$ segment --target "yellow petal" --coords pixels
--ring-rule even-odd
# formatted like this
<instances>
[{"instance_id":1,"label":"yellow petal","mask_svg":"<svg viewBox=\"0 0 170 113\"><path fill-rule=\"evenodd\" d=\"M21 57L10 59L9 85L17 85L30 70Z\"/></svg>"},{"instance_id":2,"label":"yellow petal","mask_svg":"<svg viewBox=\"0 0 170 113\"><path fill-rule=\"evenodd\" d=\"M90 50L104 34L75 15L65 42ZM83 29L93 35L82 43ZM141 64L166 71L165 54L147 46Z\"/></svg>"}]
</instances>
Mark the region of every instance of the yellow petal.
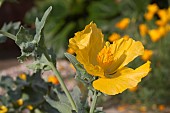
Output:
<instances>
[{"instance_id":1,"label":"yellow petal","mask_svg":"<svg viewBox=\"0 0 170 113\"><path fill-rule=\"evenodd\" d=\"M123 68L119 70L114 74L113 73L113 78L100 78L93 82L93 86L95 89L100 91L106 94L111 95L115 95L119 93L121 93L128 88L131 88L137 86L137 85L141 80L144 77L149 73L150 69L150 61L149 61L146 63L134 70L130 68Z\"/></svg>"},{"instance_id":2,"label":"yellow petal","mask_svg":"<svg viewBox=\"0 0 170 113\"><path fill-rule=\"evenodd\" d=\"M74 37L69 40L69 47L73 49L77 55L77 58L80 63L85 64L89 64L89 62L93 64L93 65L97 64L96 57L99 51L103 48L104 44L104 38L102 33L100 29L97 28L96 24L95 24L91 22L90 24L86 26L84 30L76 33Z\"/></svg>"},{"instance_id":3,"label":"yellow petal","mask_svg":"<svg viewBox=\"0 0 170 113\"><path fill-rule=\"evenodd\" d=\"M119 69L123 67L133 60L138 56L143 54L144 52L144 48L141 42L133 40L134 39L131 38L127 39L122 39L115 41L116 42L111 45L113 49L112 48L114 55L115 53L115 60L118 59L116 60L120 61L119 59L124 53L126 56L126 57L123 62L121 61L122 63L120 67L119 68ZM115 62L115 64L117 63L119 62Z\"/></svg>"}]
</instances>

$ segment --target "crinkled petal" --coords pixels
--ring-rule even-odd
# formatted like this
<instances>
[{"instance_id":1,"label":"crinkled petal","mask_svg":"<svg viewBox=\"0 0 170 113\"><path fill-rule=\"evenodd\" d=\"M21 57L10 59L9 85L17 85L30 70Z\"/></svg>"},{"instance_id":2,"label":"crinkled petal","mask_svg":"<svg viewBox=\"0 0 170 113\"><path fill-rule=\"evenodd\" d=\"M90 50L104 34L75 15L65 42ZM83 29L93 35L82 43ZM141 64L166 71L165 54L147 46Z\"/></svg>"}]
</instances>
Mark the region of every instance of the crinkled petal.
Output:
<instances>
[{"instance_id":1,"label":"crinkled petal","mask_svg":"<svg viewBox=\"0 0 170 113\"><path fill-rule=\"evenodd\" d=\"M90 64L96 65L97 63L97 62L96 58L99 51L103 48L104 44L104 38L102 33L100 29L97 28L96 24L95 24L91 22L90 24L86 26L84 30L76 33L74 37L69 40L69 47L73 49L77 55L78 58L77 58L79 62L83 64L83 65Z\"/></svg>"},{"instance_id":2,"label":"crinkled petal","mask_svg":"<svg viewBox=\"0 0 170 113\"><path fill-rule=\"evenodd\" d=\"M125 61L121 61L123 63L117 68L120 69L136 58L138 56L143 54L144 52L144 48L141 42L133 40L132 38L127 39L123 38L119 40L117 40L111 45L112 49L112 53L114 54L114 61L116 65L118 61L119 63L120 61L121 60L119 60L122 55L125 54L123 55L127 57L123 59ZM115 71L115 67L113 64L113 72Z\"/></svg>"},{"instance_id":3,"label":"crinkled petal","mask_svg":"<svg viewBox=\"0 0 170 113\"><path fill-rule=\"evenodd\" d=\"M113 76L113 78L100 78L93 82L93 87L98 90L106 94L111 95L115 95L119 93L121 93L128 88L130 88L134 87L140 82L143 77L144 77L149 73L150 69L150 61L149 61L146 63L134 70L130 68L127 68L125 67L117 71Z\"/></svg>"}]
</instances>

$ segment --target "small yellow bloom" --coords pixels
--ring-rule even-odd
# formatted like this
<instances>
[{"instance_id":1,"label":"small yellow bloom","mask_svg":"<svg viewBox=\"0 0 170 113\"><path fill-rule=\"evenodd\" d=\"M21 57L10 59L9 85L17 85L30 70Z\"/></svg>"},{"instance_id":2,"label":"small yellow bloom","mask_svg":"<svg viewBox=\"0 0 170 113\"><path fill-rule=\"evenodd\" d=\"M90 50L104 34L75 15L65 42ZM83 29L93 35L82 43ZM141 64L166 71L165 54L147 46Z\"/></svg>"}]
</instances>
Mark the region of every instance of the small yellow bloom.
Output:
<instances>
[{"instance_id":1,"label":"small yellow bloom","mask_svg":"<svg viewBox=\"0 0 170 113\"><path fill-rule=\"evenodd\" d=\"M145 61L150 60L153 54L153 51L151 50L147 50L147 48L144 52L144 53L141 57L143 61Z\"/></svg>"},{"instance_id":2,"label":"small yellow bloom","mask_svg":"<svg viewBox=\"0 0 170 113\"><path fill-rule=\"evenodd\" d=\"M143 37L145 37L148 31L148 28L146 24L140 24L139 27L140 35Z\"/></svg>"},{"instance_id":3,"label":"small yellow bloom","mask_svg":"<svg viewBox=\"0 0 170 113\"><path fill-rule=\"evenodd\" d=\"M86 26L84 30L76 33L74 37L69 40L69 47L73 49L75 51L77 60L83 65L87 72L93 76L98 76L97 80L93 81L93 87L97 90L109 95L115 95L119 93L121 93L125 90L129 88L135 87L141 80L144 77L149 73L150 69L150 61L135 69L130 68L126 67L127 64L133 60L138 56L143 54L144 52L144 48L141 42L130 39L132 38L126 39L122 38L115 41L111 44L108 42L104 43L104 37L100 29L97 28L96 24L92 23L90 23L90 24Z\"/></svg>"},{"instance_id":4,"label":"small yellow bloom","mask_svg":"<svg viewBox=\"0 0 170 113\"><path fill-rule=\"evenodd\" d=\"M2 105L0 107L0 113L7 113L8 112L8 108L6 106Z\"/></svg>"},{"instance_id":5,"label":"small yellow bloom","mask_svg":"<svg viewBox=\"0 0 170 113\"><path fill-rule=\"evenodd\" d=\"M116 24L115 26L120 29L123 30L127 28L130 22L130 19L128 18L124 18L117 23Z\"/></svg>"},{"instance_id":6,"label":"small yellow bloom","mask_svg":"<svg viewBox=\"0 0 170 113\"><path fill-rule=\"evenodd\" d=\"M136 92L138 88L137 86L127 89L132 92Z\"/></svg>"},{"instance_id":7,"label":"small yellow bloom","mask_svg":"<svg viewBox=\"0 0 170 113\"><path fill-rule=\"evenodd\" d=\"M144 14L144 18L149 21L153 19L154 15L152 12L148 12Z\"/></svg>"},{"instance_id":8,"label":"small yellow bloom","mask_svg":"<svg viewBox=\"0 0 170 113\"><path fill-rule=\"evenodd\" d=\"M17 104L20 106L22 106L24 102L23 99L19 99L18 101L17 99Z\"/></svg>"},{"instance_id":9,"label":"small yellow bloom","mask_svg":"<svg viewBox=\"0 0 170 113\"><path fill-rule=\"evenodd\" d=\"M162 9L158 11L158 15L160 19L161 20L157 20L156 23L158 26L164 26L168 23L169 19L169 15L168 10L164 9Z\"/></svg>"},{"instance_id":10,"label":"small yellow bloom","mask_svg":"<svg viewBox=\"0 0 170 113\"><path fill-rule=\"evenodd\" d=\"M111 42L112 42L120 38L121 37L118 33L114 33L110 36L109 36L108 40Z\"/></svg>"},{"instance_id":11,"label":"small yellow bloom","mask_svg":"<svg viewBox=\"0 0 170 113\"><path fill-rule=\"evenodd\" d=\"M157 29L153 29L148 31L148 33L152 41L152 42L156 42L161 39L161 37L165 35L165 31L163 31L167 29L159 28Z\"/></svg>"},{"instance_id":12,"label":"small yellow bloom","mask_svg":"<svg viewBox=\"0 0 170 113\"><path fill-rule=\"evenodd\" d=\"M159 8L155 2L154 4L150 4L147 6L148 12L150 12L154 14L159 10Z\"/></svg>"},{"instance_id":13,"label":"small yellow bloom","mask_svg":"<svg viewBox=\"0 0 170 113\"><path fill-rule=\"evenodd\" d=\"M69 48L67 50L68 53L73 54L74 54L74 53L73 49Z\"/></svg>"},{"instance_id":14,"label":"small yellow bloom","mask_svg":"<svg viewBox=\"0 0 170 113\"><path fill-rule=\"evenodd\" d=\"M138 109L142 112L146 112L147 111L147 107L146 106L142 106Z\"/></svg>"},{"instance_id":15,"label":"small yellow bloom","mask_svg":"<svg viewBox=\"0 0 170 113\"><path fill-rule=\"evenodd\" d=\"M60 83L59 82L56 76L52 75L51 75L49 76L48 77L48 82L50 82L56 85Z\"/></svg>"},{"instance_id":16,"label":"small yellow bloom","mask_svg":"<svg viewBox=\"0 0 170 113\"><path fill-rule=\"evenodd\" d=\"M123 39L128 40L130 38L129 35L125 35L121 38L125 38Z\"/></svg>"},{"instance_id":17,"label":"small yellow bloom","mask_svg":"<svg viewBox=\"0 0 170 113\"><path fill-rule=\"evenodd\" d=\"M28 109L31 111L32 109L33 111L33 106L32 105L28 105L27 108Z\"/></svg>"},{"instance_id":18,"label":"small yellow bloom","mask_svg":"<svg viewBox=\"0 0 170 113\"><path fill-rule=\"evenodd\" d=\"M20 79L24 80L28 79L27 78L26 74L20 74L19 77Z\"/></svg>"}]
</instances>

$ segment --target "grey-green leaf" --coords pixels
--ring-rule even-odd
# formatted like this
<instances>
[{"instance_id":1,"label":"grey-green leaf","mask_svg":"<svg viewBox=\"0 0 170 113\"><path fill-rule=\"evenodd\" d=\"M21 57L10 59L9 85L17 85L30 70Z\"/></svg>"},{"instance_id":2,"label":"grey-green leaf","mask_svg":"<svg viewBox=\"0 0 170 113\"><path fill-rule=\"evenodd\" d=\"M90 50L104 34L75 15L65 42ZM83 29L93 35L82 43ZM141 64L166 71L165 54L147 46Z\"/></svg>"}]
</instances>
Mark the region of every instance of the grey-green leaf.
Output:
<instances>
[{"instance_id":1,"label":"grey-green leaf","mask_svg":"<svg viewBox=\"0 0 170 113\"><path fill-rule=\"evenodd\" d=\"M45 24L47 18L52 9L52 6L50 6L45 12L40 22L37 17L36 20L35 24L36 28L36 35L34 37L35 42L38 43L40 40L41 36L41 32Z\"/></svg>"},{"instance_id":2,"label":"grey-green leaf","mask_svg":"<svg viewBox=\"0 0 170 113\"><path fill-rule=\"evenodd\" d=\"M54 108L56 108L59 112L64 113L72 113L72 108L68 105L65 103L58 101L54 101L47 96L44 97L47 102Z\"/></svg>"}]
</instances>

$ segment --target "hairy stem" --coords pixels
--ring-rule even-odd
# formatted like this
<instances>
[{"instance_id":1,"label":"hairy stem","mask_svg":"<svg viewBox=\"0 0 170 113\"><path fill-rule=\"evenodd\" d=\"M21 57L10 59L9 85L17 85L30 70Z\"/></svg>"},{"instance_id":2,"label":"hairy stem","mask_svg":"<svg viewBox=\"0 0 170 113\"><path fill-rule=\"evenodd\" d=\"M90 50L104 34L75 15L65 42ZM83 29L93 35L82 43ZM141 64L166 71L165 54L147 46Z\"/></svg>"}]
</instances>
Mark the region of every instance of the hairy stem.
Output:
<instances>
[{"instance_id":1,"label":"hairy stem","mask_svg":"<svg viewBox=\"0 0 170 113\"><path fill-rule=\"evenodd\" d=\"M75 109L77 112L77 108L75 103L73 99L66 86L63 80L64 79L62 79L60 74L56 68L57 67L53 65L55 64L50 61L50 56L49 58L48 54L45 54L46 57L48 61L48 65L50 66L58 80L60 84L68 99L74 111Z\"/></svg>"},{"instance_id":2,"label":"hairy stem","mask_svg":"<svg viewBox=\"0 0 170 113\"><path fill-rule=\"evenodd\" d=\"M94 113L95 108L97 100L98 95L97 97L97 91L95 91L93 97L92 98L92 102L91 106L90 111L89 113Z\"/></svg>"},{"instance_id":3,"label":"hairy stem","mask_svg":"<svg viewBox=\"0 0 170 113\"><path fill-rule=\"evenodd\" d=\"M0 34L1 34L8 37L13 40L15 41L17 37L14 35L4 31L0 30Z\"/></svg>"}]
</instances>

